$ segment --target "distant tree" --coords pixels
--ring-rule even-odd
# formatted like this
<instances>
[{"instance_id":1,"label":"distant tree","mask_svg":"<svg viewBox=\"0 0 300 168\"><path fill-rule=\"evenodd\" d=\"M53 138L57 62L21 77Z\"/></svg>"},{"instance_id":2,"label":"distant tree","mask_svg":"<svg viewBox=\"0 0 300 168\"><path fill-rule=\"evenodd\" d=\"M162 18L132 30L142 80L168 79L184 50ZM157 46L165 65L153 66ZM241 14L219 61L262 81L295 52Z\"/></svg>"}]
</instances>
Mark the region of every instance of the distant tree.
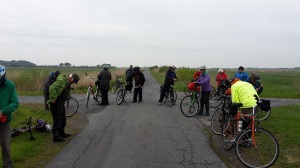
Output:
<instances>
[{"instance_id":1,"label":"distant tree","mask_svg":"<svg viewBox=\"0 0 300 168\"><path fill-rule=\"evenodd\" d=\"M64 63L60 63L59 66L59 67L63 67L64 65Z\"/></svg>"},{"instance_id":2,"label":"distant tree","mask_svg":"<svg viewBox=\"0 0 300 168\"><path fill-rule=\"evenodd\" d=\"M64 64L66 67L70 67L71 65L71 64L67 62Z\"/></svg>"},{"instance_id":3,"label":"distant tree","mask_svg":"<svg viewBox=\"0 0 300 168\"><path fill-rule=\"evenodd\" d=\"M95 66L97 67L102 67L99 65L99 64Z\"/></svg>"}]
</instances>

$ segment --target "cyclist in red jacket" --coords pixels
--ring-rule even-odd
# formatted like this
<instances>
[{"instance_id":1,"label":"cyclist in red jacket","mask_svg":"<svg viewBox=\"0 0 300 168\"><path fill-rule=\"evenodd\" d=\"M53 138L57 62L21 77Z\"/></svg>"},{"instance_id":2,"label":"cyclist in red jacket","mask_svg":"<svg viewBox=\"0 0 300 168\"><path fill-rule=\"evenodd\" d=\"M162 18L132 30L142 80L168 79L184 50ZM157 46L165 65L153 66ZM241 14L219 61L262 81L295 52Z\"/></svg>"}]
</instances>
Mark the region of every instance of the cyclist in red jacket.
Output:
<instances>
[{"instance_id":1,"label":"cyclist in red jacket","mask_svg":"<svg viewBox=\"0 0 300 168\"><path fill-rule=\"evenodd\" d=\"M220 85L223 81L228 79L227 75L223 69L219 69L218 72L217 77L216 75L217 87L217 92L221 91L220 90Z\"/></svg>"}]
</instances>

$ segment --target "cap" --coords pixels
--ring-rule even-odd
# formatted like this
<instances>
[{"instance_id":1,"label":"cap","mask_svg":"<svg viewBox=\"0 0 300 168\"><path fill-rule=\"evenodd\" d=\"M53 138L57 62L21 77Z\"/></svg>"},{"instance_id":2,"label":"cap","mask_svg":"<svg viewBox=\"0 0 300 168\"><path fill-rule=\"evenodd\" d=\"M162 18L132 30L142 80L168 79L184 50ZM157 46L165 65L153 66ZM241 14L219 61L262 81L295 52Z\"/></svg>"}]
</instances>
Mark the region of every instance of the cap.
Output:
<instances>
[{"instance_id":1,"label":"cap","mask_svg":"<svg viewBox=\"0 0 300 168\"><path fill-rule=\"evenodd\" d=\"M75 73L73 74L71 74L71 76L74 80L74 83L77 84L80 79L78 75Z\"/></svg>"},{"instance_id":2,"label":"cap","mask_svg":"<svg viewBox=\"0 0 300 168\"><path fill-rule=\"evenodd\" d=\"M220 69L217 71L223 73L224 72L223 69Z\"/></svg>"},{"instance_id":3,"label":"cap","mask_svg":"<svg viewBox=\"0 0 300 168\"><path fill-rule=\"evenodd\" d=\"M171 66L170 67L170 68L175 69L177 68L173 65Z\"/></svg>"},{"instance_id":4,"label":"cap","mask_svg":"<svg viewBox=\"0 0 300 168\"><path fill-rule=\"evenodd\" d=\"M54 73L56 77L60 74L60 71L55 71Z\"/></svg>"},{"instance_id":5,"label":"cap","mask_svg":"<svg viewBox=\"0 0 300 168\"><path fill-rule=\"evenodd\" d=\"M199 69L201 70L205 70L206 68L206 66L204 64L202 67L201 65Z\"/></svg>"}]
</instances>

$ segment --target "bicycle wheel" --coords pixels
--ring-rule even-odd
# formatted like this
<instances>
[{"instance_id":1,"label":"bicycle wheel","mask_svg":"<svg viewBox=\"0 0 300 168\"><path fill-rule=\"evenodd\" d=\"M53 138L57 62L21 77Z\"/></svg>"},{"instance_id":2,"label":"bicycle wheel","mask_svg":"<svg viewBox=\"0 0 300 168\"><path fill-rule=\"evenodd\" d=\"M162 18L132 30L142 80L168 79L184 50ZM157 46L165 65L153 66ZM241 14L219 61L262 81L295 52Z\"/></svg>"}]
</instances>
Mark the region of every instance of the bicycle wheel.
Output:
<instances>
[{"instance_id":1,"label":"bicycle wheel","mask_svg":"<svg viewBox=\"0 0 300 168\"><path fill-rule=\"evenodd\" d=\"M170 107L174 105L175 103L175 97L174 97L176 93L174 94L175 93L171 91L168 99L168 106L170 106Z\"/></svg>"},{"instance_id":2,"label":"bicycle wheel","mask_svg":"<svg viewBox=\"0 0 300 168\"><path fill-rule=\"evenodd\" d=\"M173 90L174 103L175 106L177 99L177 94L175 90Z\"/></svg>"},{"instance_id":3,"label":"bicycle wheel","mask_svg":"<svg viewBox=\"0 0 300 168\"><path fill-rule=\"evenodd\" d=\"M115 83L112 87L112 92L113 94L117 91L118 87L117 83Z\"/></svg>"},{"instance_id":4,"label":"bicycle wheel","mask_svg":"<svg viewBox=\"0 0 300 168\"><path fill-rule=\"evenodd\" d=\"M216 90L212 85L211 88L211 92L210 96L215 95L216 94Z\"/></svg>"},{"instance_id":5,"label":"bicycle wheel","mask_svg":"<svg viewBox=\"0 0 300 168\"><path fill-rule=\"evenodd\" d=\"M241 162L242 163L246 166L249 167L254 168L261 167L259 168L271 167L276 161L278 157L279 153L279 146L278 142L275 137L271 133L266 130L262 128L255 128L254 139L253 141L251 134L252 132L251 128L248 128L241 132L238 136L236 142L236 155ZM255 140L256 146L253 145Z\"/></svg>"},{"instance_id":6,"label":"bicycle wheel","mask_svg":"<svg viewBox=\"0 0 300 168\"><path fill-rule=\"evenodd\" d=\"M86 107L87 109L89 101L90 97L91 92L90 94L90 88L88 88L87 95L86 99L87 97Z\"/></svg>"},{"instance_id":7,"label":"bicycle wheel","mask_svg":"<svg viewBox=\"0 0 300 168\"><path fill-rule=\"evenodd\" d=\"M270 116L271 112L271 106L269 110L270 111L264 111L260 109L262 108L258 108L256 112L255 117L256 120L261 120L259 121L264 120L265 120Z\"/></svg>"},{"instance_id":8,"label":"bicycle wheel","mask_svg":"<svg viewBox=\"0 0 300 168\"><path fill-rule=\"evenodd\" d=\"M213 108L215 108L221 105L223 101L223 100L218 93L213 93L213 95L211 95L209 101L209 105Z\"/></svg>"},{"instance_id":9,"label":"bicycle wheel","mask_svg":"<svg viewBox=\"0 0 300 168\"><path fill-rule=\"evenodd\" d=\"M66 117L70 117L74 115L78 110L78 102L75 98L71 97L65 102L65 113Z\"/></svg>"},{"instance_id":10,"label":"bicycle wheel","mask_svg":"<svg viewBox=\"0 0 300 168\"><path fill-rule=\"evenodd\" d=\"M124 89L120 89L117 94L116 101L117 105L120 105L124 100L124 95L125 97L124 92L125 90Z\"/></svg>"},{"instance_id":11,"label":"bicycle wheel","mask_svg":"<svg viewBox=\"0 0 300 168\"><path fill-rule=\"evenodd\" d=\"M165 103L168 101L169 97L169 92L166 92L164 98L162 102Z\"/></svg>"},{"instance_id":12,"label":"bicycle wheel","mask_svg":"<svg viewBox=\"0 0 300 168\"><path fill-rule=\"evenodd\" d=\"M216 110L212 116L211 121L211 128L214 133L218 135L221 135L222 129L222 113L221 108L220 108Z\"/></svg>"},{"instance_id":13,"label":"bicycle wheel","mask_svg":"<svg viewBox=\"0 0 300 168\"><path fill-rule=\"evenodd\" d=\"M187 84L184 89L185 96L186 95L190 95L192 92L189 90Z\"/></svg>"},{"instance_id":14,"label":"bicycle wheel","mask_svg":"<svg viewBox=\"0 0 300 168\"><path fill-rule=\"evenodd\" d=\"M186 96L182 99L182 100L180 104L180 109L183 115L185 115L187 117L192 117L196 115L196 114L199 110L199 104L198 100L194 98L190 95Z\"/></svg>"},{"instance_id":15,"label":"bicycle wheel","mask_svg":"<svg viewBox=\"0 0 300 168\"><path fill-rule=\"evenodd\" d=\"M98 105L100 104L100 100L101 94L100 90L96 90L95 94L94 99Z\"/></svg>"},{"instance_id":16,"label":"bicycle wheel","mask_svg":"<svg viewBox=\"0 0 300 168\"><path fill-rule=\"evenodd\" d=\"M233 148L234 147L235 137L235 136L237 132L236 121L235 121L231 118L227 118L229 119L225 119L222 124L222 145L224 149L229 150Z\"/></svg>"}]
</instances>

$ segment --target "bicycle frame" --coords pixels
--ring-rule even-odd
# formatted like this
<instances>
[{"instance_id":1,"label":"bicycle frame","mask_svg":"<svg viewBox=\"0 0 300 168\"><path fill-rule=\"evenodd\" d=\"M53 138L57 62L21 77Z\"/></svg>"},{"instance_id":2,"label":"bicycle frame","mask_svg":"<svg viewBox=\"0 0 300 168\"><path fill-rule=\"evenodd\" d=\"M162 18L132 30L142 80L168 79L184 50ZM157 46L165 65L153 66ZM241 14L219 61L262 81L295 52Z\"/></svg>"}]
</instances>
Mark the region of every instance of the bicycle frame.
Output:
<instances>
[{"instance_id":1,"label":"bicycle frame","mask_svg":"<svg viewBox=\"0 0 300 168\"><path fill-rule=\"evenodd\" d=\"M94 101L98 104L100 104L98 98L97 99L98 90L98 86L96 86L96 90L94 93L93 86L93 80L99 79L97 77L93 78L89 76L88 75L86 72L85 74L88 78L90 81L89 86L87 92L87 101L86 108L88 105L89 100L91 93L93 96Z\"/></svg>"}]
</instances>

